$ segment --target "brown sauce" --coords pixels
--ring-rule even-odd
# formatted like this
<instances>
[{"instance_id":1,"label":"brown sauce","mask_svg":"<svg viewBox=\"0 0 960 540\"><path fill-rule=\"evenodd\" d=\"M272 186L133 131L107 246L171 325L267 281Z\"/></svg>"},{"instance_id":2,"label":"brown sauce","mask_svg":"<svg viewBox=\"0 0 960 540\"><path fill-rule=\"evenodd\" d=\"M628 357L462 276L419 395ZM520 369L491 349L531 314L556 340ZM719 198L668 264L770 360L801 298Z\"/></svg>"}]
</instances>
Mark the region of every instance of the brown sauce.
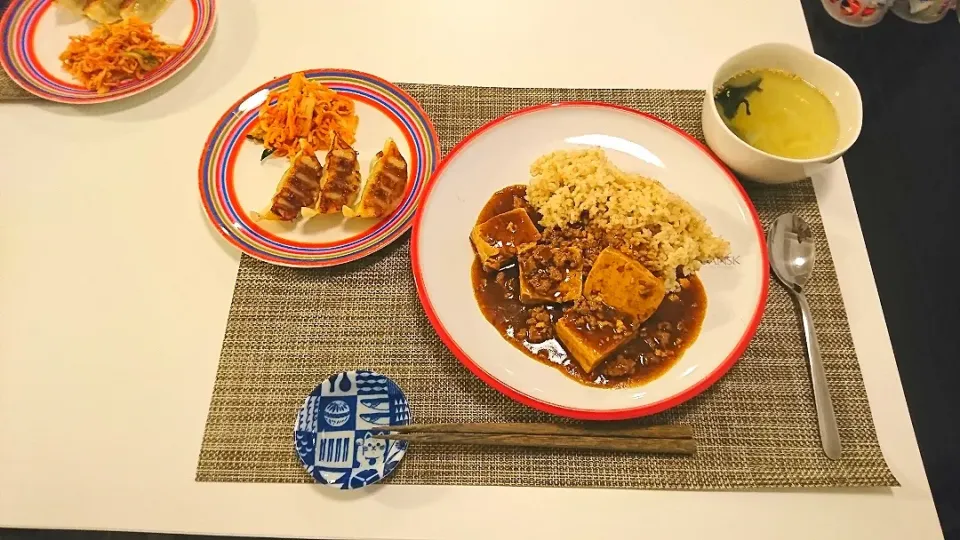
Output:
<instances>
[{"instance_id":1,"label":"brown sauce","mask_svg":"<svg viewBox=\"0 0 960 540\"><path fill-rule=\"evenodd\" d=\"M539 225L542 216L526 203L525 197L526 193L526 186L521 184L509 186L495 193L482 209L476 221L477 224L487 221L497 215L505 213L516 208L525 208L530 216L534 223Z\"/></svg>"},{"instance_id":2,"label":"brown sauce","mask_svg":"<svg viewBox=\"0 0 960 540\"><path fill-rule=\"evenodd\" d=\"M636 386L661 376L681 357L684 351L698 336L706 311L707 300L702 284L696 276L681 279L681 291L668 294L652 317L641 324L636 336L622 346L591 373L586 373L552 332L552 327L570 305L564 304L527 305L520 302L519 268L515 262L497 272L485 272L479 260L475 259L472 268L472 281L476 299L483 314L507 341L532 358L558 369L570 377L586 385L605 387ZM478 218L478 223L517 207L525 192L525 186L512 186L496 193L486 205ZM546 332L536 331L533 327L544 319L543 312L548 313L551 327Z\"/></svg>"}]
</instances>

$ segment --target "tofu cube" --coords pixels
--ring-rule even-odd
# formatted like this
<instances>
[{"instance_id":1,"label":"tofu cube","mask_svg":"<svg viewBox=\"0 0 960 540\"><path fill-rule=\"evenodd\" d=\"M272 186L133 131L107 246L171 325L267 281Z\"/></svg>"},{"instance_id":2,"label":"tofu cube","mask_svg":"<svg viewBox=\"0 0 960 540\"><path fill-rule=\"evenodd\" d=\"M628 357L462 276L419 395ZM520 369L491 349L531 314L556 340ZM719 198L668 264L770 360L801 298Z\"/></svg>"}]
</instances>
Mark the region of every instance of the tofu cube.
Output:
<instances>
[{"instance_id":1,"label":"tofu cube","mask_svg":"<svg viewBox=\"0 0 960 540\"><path fill-rule=\"evenodd\" d=\"M484 269L488 271L497 271L520 253L532 248L541 236L534 223L524 209L518 208L498 215L475 226L471 234L471 238Z\"/></svg>"},{"instance_id":2,"label":"tofu cube","mask_svg":"<svg viewBox=\"0 0 960 540\"><path fill-rule=\"evenodd\" d=\"M568 310L555 326L556 335L585 372L590 373L621 346L635 337L639 327L630 316L622 313L601 302L584 297L572 308Z\"/></svg>"},{"instance_id":3,"label":"tofu cube","mask_svg":"<svg viewBox=\"0 0 960 540\"><path fill-rule=\"evenodd\" d=\"M583 283L583 259L580 249L575 247L559 248L539 245L518 255L520 291L520 302L527 304L556 303L572 302L582 297Z\"/></svg>"},{"instance_id":4,"label":"tofu cube","mask_svg":"<svg viewBox=\"0 0 960 540\"><path fill-rule=\"evenodd\" d=\"M666 295L664 282L655 276L644 266L616 249L608 247L602 251L596 260L584 284L584 296L593 299L602 299L603 303L619 311L630 315L635 318L638 324L648 320L656 311Z\"/></svg>"}]
</instances>

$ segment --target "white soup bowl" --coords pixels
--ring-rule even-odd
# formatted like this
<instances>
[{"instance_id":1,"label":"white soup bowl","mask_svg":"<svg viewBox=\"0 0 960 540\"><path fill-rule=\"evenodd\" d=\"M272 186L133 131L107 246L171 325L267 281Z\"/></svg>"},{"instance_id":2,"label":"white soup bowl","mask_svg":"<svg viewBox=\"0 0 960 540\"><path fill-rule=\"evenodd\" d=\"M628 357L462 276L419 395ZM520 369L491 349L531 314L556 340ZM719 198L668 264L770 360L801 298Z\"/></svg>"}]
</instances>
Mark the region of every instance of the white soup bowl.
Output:
<instances>
[{"instance_id":1,"label":"white soup bowl","mask_svg":"<svg viewBox=\"0 0 960 540\"><path fill-rule=\"evenodd\" d=\"M862 102L858 87L847 73L826 59L792 45L777 43L766 43L742 51L724 62L714 74L706 92L702 113L702 125L707 146L730 168L751 180L769 184L794 182L814 175L835 161L849 149L859 136L862 125ZM746 71L764 68L781 70L797 75L821 91L831 102L838 116L840 131L837 143L830 154L808 159L795 159L777 156L752 147L741 139L725 124L717 107L714 97L721 86L734 76Z\"/></svg>"}]
</instances>

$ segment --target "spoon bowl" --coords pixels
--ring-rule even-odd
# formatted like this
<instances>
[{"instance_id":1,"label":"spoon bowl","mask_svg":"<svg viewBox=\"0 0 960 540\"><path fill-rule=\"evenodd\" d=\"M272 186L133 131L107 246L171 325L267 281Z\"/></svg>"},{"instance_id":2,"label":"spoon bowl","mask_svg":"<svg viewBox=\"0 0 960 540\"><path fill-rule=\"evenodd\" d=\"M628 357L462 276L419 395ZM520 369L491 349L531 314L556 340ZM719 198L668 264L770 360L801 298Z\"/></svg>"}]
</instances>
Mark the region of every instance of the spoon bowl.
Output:
<instances>
[{"instance_id":1,"label":"spoon bowl","mask_svg":"<svg viewBox=\"0 0 960 540\"><path fill-rule=\"evenodd\" d=\"M771 227L768 233L768 248L771 266L776 277L787 287L797 292L801 292L813 271L815 260L815 245L809 225L797 215L788 213L778 217Z\"/></svg>"}]
</instances>

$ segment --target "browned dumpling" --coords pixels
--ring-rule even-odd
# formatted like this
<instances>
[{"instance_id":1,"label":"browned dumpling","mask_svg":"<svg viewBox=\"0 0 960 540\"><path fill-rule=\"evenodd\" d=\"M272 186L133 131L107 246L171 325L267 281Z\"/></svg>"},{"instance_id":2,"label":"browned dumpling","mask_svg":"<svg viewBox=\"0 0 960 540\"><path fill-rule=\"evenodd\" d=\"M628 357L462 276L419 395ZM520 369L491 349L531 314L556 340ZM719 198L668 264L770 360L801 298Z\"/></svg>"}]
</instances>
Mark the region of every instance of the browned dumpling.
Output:
<instances>
[{"instance_id":1,"label":"browned dumpling","mask_svg":"<svg viewBox=\"0 0 960 540\"><path fill-rule=\"evenodd\" d=\"M278 221L292 221L299 217L302 209L310 209L316 205L320 195L320 185L322 173L322 168L315 156L302 150L291 160L291 165L280 180L270 205L263 211L259 213L252 213L253 219L264 219Z\"/></svg>"},{"instance_id":2,"label":"browned dumpling","mask_svg":"<svg viewBox=\"0 0 960 540\"><path fill-rule=\"evenodd\" d=\"M340 213L344 207L352 205L356 199L360 189L361 179L356 151L335 132L331 148L326 157L322 180L320 197L315 208L317 214L327 214Z\"/></svg>"},{"instance_id":3,"label":"browned dumpling","mask_svg":"<svg viewBox=\"0 0 960 540\"><path fill-rule=\"evenodd\" d=\"M159 17L169 4L170 0L125 0L124 6L120 14L124 18L136 17L145 22L152 23Z\"/></svg>"},{"instance_id":4,"label":"browned dumpling","mask_svg":"<svg viewBox=\"0 0 960 540\"><path fill-rule=\"evenodd\" d=\"M122 19L121 10L125 0L93 0L88 2L84 10L86 16L102 24L109 24L118 22Z\"/></svg>"},{"instance_id":5,"label":"browned dumpling","mask_svg":"<svg viewBox=\"0 0 960 540\"><path fill-rule=\"evenodd\" d=\"M56 0L57 4L77 14L82 14L85 8L89 2L86 0Z\"/></svg>"},{"instance_id":6,"label":"browned dumpling","mask_svg":"<svg viewBox=\"0 0 960 540\"><path fill-rule=\"evenodd\" d=\"M408 171L407 164L395 143L392 139L387 139L382 150L371 164L371 169L359 203L355 208L344 206L342 211L346 217L378 218L386 216L396 208L402 200L407 187L408 177Z\"/></svg>"}]
</instances>

